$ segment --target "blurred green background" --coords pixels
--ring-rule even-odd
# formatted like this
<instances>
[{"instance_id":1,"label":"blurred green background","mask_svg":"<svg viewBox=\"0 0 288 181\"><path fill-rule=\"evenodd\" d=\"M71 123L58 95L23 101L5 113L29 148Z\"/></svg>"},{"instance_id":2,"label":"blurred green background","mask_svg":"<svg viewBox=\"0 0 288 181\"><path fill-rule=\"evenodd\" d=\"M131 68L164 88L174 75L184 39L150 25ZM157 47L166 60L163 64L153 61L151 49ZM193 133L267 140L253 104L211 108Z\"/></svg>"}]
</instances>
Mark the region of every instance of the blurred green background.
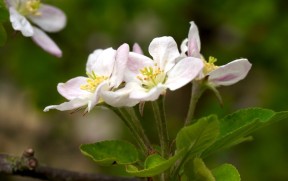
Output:
<instances>
[{"instance_id":1,"label":"blurred green background","mask_svg":"<svg viewBox=\"0 0 288 181\"><path fill-rule=\"evenodd\" d=\"M64 98L59 95L56 89L57 83L64 82L73 77L85 74L85 66L88 55L95 49L111 47L116 48L124 42L128 43L132 46L134 42L138 42L146 54L150 41L157 36L173 36L179 45L187 36L191 21L195 21L199 28L203 55L207 57L211 55L218 59L217 63L221 65L240 57L248 58L253 65L252 69L246 79L232 86L219 88L225 104L221 107L212 93L208 92L203 96L197 109L196 117L216 113L221 117L240 108L256 106L272 109L277 111L288 110L288 61L287 57L288 25L288 7L285 0L244 0L240 1L230 0L107 0L83 0L79 1L61 0L47 0L43 3L54 5L62 9L66 14L68 19L66 28L57 34L49 34L63 51L63 57L58 59L48 54L34 44L31 39L24 37L19 33L13 31L9 22L4 23L8 34L8 40L5 46L0 48L0 152L20 155L25 148L32 147L36 150L36 155L40 161L52 166L73 170L95 172L101 172L102 168L97 167L93 162L81 155L78 148L81 143L87 143L105 139L120 138L133 140L121 122L110 112L95 109L87 115L83 116L81 112L77 113L51 111L47 113L41 112L45 106L63 102ZM288 147L287 136L288 124L286 120L267 127L254 133L254 141L245 143L213 156L207 160L210 168L225 162L230 162L238 168L243 181L288 181ZM174 92L168 92L167 101L167 111L171 137L172 140L183 124L190 94L190 84L182 89ZM152 116L147 103L146 105L144 126L151 139L156 143L155 133ZM31 180L15 177L0 177L0 180ZM116 174L117 168L102 171Z\"/></svg>"}]
</instances>

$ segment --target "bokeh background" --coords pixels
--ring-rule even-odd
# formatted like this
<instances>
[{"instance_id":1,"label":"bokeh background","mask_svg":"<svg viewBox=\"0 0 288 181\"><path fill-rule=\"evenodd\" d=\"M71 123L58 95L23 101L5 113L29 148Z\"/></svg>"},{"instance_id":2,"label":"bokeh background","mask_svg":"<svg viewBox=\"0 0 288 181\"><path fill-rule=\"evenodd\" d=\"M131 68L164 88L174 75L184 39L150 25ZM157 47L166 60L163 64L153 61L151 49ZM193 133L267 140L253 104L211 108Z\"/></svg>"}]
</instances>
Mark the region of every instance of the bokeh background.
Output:
<instances>
[{"instance_id":1,"label":"bokeh background","mask_svg":"<svg viewBox=\"0 0 288 181\"><path fill-rule=\"evenodd\" d=\"M34 44L31 39L23 37L20 33L13 32L10 22L4 23L8 34L8 40L5 46L0 48L0 152L19 155L28 147L34 148L39 161L51 166L79 171L112 173L116 175L119 170L116 166L109 170L98 167L90 160L82 155L78 149L80 144L93 142L101 140L118 138L131 140L131 136L118 118L110 112L97 108L87 115L83 116L81 112L76 113L52 111L46 113L42 111L45 106L62 103L65 99L57 93L56 86L58 82L64 82L73 77L80 75L85 75L85 65L89 53L98 48L117 47L125 42L131 45L138 41L146 54L150 41L157 36L173 36L179 45L187 35L190 26L189 22L194 21L198 26L200 33L202 48L201 53L207 57L211 55L217 58L219 66L240 57L246 57L254 65L246 79L232 86L219 88L225 104L221 107L212 93L208 92L204 94L197 109L196 117L211 114L216 114L221 117L240 108L256 106L272 109L277 111L288 110L288 61L287 57L288 25L288 7L285 0L244 0L240 1L232 0L114 0L83 0L79 1L61 0L47 0L42 2L54 5L60 8L66 13L68 20L66 28L61 32L54 34L50 34L63 51L63 56L60 60L48 54ZM253 133L254 140L217 154L207 160L208 166L212 168L221 163L230 162L238 168L243 181L288 181L288 144L287 139L288 119ZM190 84L181 89L174 92L168 92L167 99L167 110L171 139L175 138L177 131L181 128L187 109L190 93ZM157 144L151 111L146 103L144 126L151 139ZM8 177L0 176L0 180L31 180L18 177Z\"/></svg>"}]
</instances>

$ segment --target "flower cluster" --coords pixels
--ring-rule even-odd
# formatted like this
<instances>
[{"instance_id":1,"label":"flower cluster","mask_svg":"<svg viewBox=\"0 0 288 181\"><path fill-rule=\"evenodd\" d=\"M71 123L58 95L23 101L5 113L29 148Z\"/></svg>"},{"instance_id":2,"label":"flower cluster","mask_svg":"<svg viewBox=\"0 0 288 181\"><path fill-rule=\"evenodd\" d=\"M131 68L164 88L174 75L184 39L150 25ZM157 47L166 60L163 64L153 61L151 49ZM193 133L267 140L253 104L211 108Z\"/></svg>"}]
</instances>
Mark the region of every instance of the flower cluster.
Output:
<instances>
[{"instance_id":1,"label":"flower cluster","mask_svg":"<svg viewBox=\"0 0 288 181\"><path fill-rule=\"evenodd\" d=\"M210 57L207 62L200 53L200 40L198 30L194 22L191 22L188 38L184 40L181 46L181 52L179 52L177 44L173 38L169 36L158 37L152 40L148 50L151 57L145 56L142 51L139 45L135 44L131 53L127 44L123 44L116 51L112 48L108 48L104 50L96 50L89 55L86 67L87 77L77 77L69 80L65 83L59 83L57 87L59 93L70 101L57 105L52 105L45 108L44 111L51 109L57 109L62 111L76 109L86 106L86 111L90 111L97 104L104 102L114 107L130 107L134 106L140 102L153 101L159 98L159 96L165 94L167 89L174 91L195 80L208 80L207 84L214 87L233 84L244 78L250 70L251 65L247 59L241 59L235 60L223 66L217 66L214 64L217 59Z\"/></svg>"},{"instance_id":2,"label":"flower cluster","mask_svg":"<svg viewBox=\"0 0 288 181\"><path fill-rule=\"evenodd\" d=\"M10 21L14 30L21 31L22 35L26 37L31 37L35 43L49 53L58 57L62 57L62 52L53 40L49 38L49 36L43 31L50 32L57 32L61 30L65 27L66 23L66 17L64 13L59 9L53 6L41 3L41 0L5 0L8 7L10 15ZM37 27L33 25L33 24L39 26ZM34 24L29 23L31 22Z\"/></svg>"}]
</instances>

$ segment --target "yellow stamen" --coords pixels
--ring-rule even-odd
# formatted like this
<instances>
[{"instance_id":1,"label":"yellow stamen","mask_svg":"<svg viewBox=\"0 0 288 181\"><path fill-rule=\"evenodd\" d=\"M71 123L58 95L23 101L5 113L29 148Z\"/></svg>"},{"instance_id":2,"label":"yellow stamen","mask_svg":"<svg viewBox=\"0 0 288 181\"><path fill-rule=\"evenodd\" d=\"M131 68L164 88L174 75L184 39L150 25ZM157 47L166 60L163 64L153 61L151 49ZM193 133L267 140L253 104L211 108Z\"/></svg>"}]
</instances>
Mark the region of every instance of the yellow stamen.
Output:
<instances>
[{"instance_id":1,"label":"yellow stamen","mask_svg":"<svg viewBox=\"0 0 288 181\"><path fill-rule=\"evenodd\" d=\"M39 9L41 5L41 0L28 0L20 4L20 7L18 11L23 15L29 15L40 16L41 14L41 12L39 12Z\"/></svg>"},{"instance_id":2,"label":"yellow stamen","mask_svg":"<svg viewBox=\"0 0 288 181\"><path fill-rule=\"evenodd\" d=\"M86 80L87 83L83 85L80 86L80 89L88 91L92 93L94 93L96 89L99 85L99 84L108 79L108 77L104 76L100 76L96 75L93 71L91 74L87 73L88 77Z\"/></svg>"},{"instance_id":3,"label":"yellow stamen","mask_svg":"<svg viewBox=\"0 0 288 181\"><path fill-rule=\"evenodd\" d=\"M144 68L140 70L140 74L136 77L142 82L144 88L150 89L155 86L159 83L163 83L165 79L166 75L164 74L163 70L162 70L155 64L154 66L144 67Z\"/></svg>"}]
</instances>

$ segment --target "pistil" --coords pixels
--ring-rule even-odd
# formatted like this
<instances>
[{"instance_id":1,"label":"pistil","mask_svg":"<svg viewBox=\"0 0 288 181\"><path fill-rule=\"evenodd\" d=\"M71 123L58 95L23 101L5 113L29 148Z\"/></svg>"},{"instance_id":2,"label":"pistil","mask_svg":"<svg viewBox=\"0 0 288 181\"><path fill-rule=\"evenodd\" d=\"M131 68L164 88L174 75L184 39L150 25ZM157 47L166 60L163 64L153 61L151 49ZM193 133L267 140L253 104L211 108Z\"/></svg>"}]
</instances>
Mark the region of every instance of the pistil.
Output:
<instances>
[{"instance_id":1,"label":"pistil","mask_svg":"<svg viewBox=\"0 0 288 181\"><path fill-rule=\"evenodd\" d=\"M166 77L163 71L155 64L154 66L144 67L144 68L140 70L140 74L136 77L142 82L144 88L150 89L155 86L159 83L163 83Z\"/></svg>"},{"instance_id":2,"label":"pistil","mask_svg":"<svg viewBox=\"0 0 288 181\"><path fill-rule=\"evenodd\" d=\"M21 14L25 16L28 15L40 16L41 14L41 12L39 12L39 9L41 5L41 1L39 0L28 0L24 2L20 2L20 4L18 10Z\"/></svg>"},{"instance_id":3,"label":"pistil","mask_svg":"<svg viewBox=\"0 0 288 181\"><path fill-rule=\"evenodd\" d=\"M214 64L217 60L215 57L210 56L208 60L208 63L205 59L203 62L204 62L204 67L203 71L204 75L206 75L212 71L217 69L219 67Z\"/></svg>"}]
</instances>

